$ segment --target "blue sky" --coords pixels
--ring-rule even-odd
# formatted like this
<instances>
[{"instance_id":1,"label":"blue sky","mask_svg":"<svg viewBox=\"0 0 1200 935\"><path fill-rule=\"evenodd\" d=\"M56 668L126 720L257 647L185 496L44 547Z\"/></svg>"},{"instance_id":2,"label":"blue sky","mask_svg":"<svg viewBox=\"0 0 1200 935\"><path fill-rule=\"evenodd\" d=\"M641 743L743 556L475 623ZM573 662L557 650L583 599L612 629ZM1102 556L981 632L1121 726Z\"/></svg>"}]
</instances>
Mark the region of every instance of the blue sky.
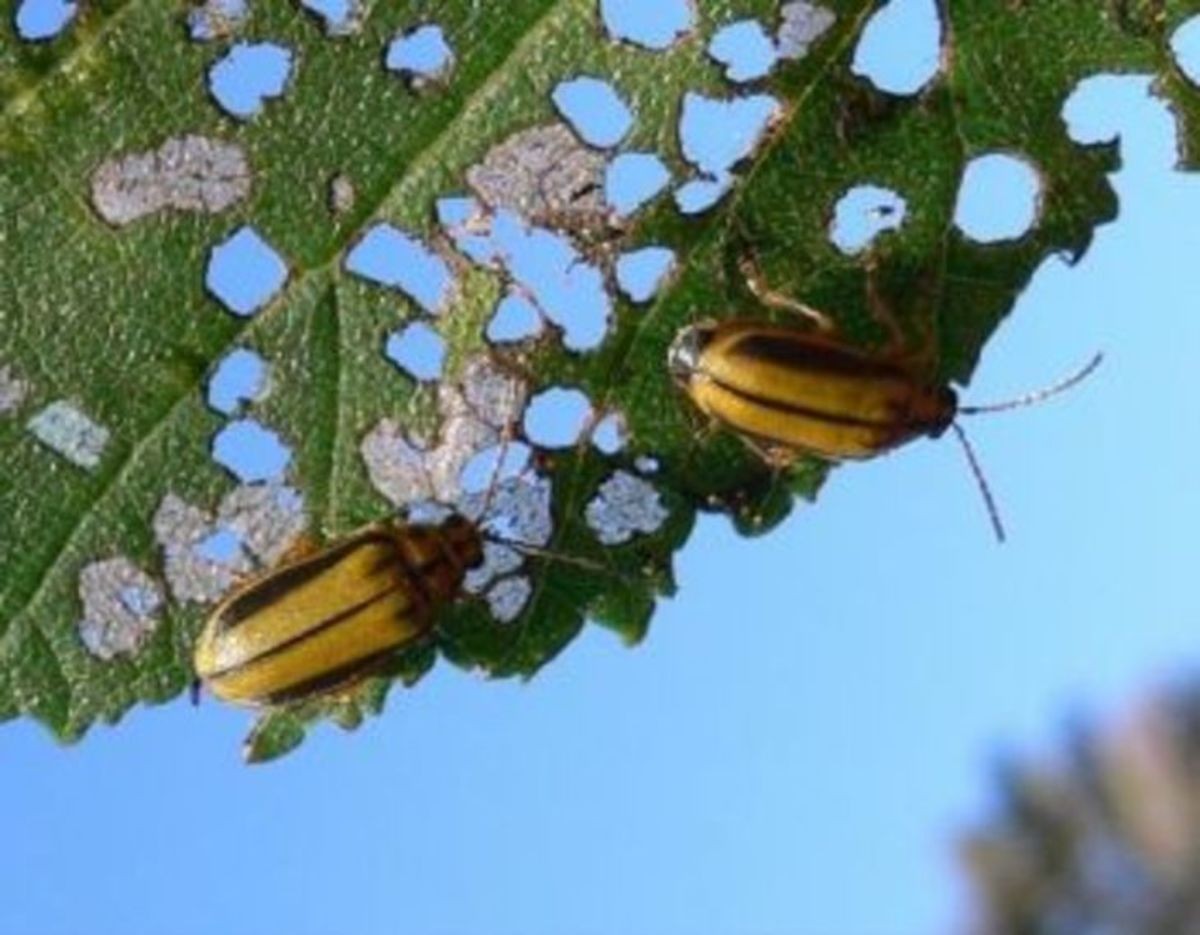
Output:
<instances>
[{"instance_id":1,"label":"blue sky","mask_svg":"<svg viewBox=\"0 0 1200 935\"><path fill-rule=\"evenodd\" d=\"M881 460L836 472L820 498L766 539L740 540L721 517L705 518L678 560L679 596L661 606L646 643L632 651L594 627L530 684L488 683L443 664L413 692L394 694L386 714L351 736L325 726L283 762L248 770L237 755L250 716L212 702L133 710L118 729L97 728L81 745L59 749L40 727L20 721L0 728L0 760L7 776L0 817L9 846L0 852L0 932L236 932L609 933L771 932L915 935L950 930L965 912L964 888L953 867L953 835L988 814L989 764L998 749L1045 753L1072 712L1107 716L1160 680L1189 670L1200 655L1194 570L1197 369L1199 269L1196 259L1200 181L1174 173L1173 124L1139 78L1096 83L1074 116L1094 135L1122 132L1126 167L1116 178L1123 210L1076 268L1049 259L987 350L966 400L1000 399L1049 383L1103 348L1107 362L1086 385L1044 406L968 423L1011 532L1008 545L995 544L972 480L953 441L917 443Z\"/></svg>"}]
</instances>

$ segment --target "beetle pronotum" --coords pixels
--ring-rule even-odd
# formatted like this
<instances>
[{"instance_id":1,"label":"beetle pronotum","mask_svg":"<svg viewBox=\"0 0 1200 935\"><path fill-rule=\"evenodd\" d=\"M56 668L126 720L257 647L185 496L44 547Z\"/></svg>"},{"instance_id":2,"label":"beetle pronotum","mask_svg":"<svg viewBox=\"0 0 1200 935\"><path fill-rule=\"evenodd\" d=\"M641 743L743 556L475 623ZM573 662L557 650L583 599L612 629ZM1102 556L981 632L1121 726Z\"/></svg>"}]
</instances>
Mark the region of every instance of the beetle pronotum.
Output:
<instances>
[{"instance_id":1,"label":"beetle pronotum","mask_svg":"<svg viewBox=\"0 0 1200 935\"><path fill-rule=\"evenodd\" d=\"M951 427L959 439L978 484L997 537L1003 542L1005 534L996 506L971 445L956 420L957 416L1005 410L1040 402L1080 382L1099 365L1103 355L1097 354L1078 372L1051 387L1008 402L981 406L960 406L954 388L925 377L909 358L897 353L871 354L837 337L824 314L764 290L749 279L757 295L768 304L801 312L822 330L758 320L737 319L688 325L677 334L668 352L669 373L701 412L738 434L773 466L784 467L803 454L831 461L869 459L923 435L938 437Z\"/></svg>"}]
</instances>

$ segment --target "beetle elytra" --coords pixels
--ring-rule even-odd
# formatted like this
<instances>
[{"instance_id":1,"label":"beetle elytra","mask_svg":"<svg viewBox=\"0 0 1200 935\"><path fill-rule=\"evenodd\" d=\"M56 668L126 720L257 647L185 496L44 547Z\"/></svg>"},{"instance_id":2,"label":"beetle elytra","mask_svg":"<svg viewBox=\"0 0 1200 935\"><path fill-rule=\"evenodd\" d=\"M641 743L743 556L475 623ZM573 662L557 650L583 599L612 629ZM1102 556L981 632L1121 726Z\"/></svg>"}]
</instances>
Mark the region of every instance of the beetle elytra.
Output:
<instances>
[{"instance_id":1,"label":"beetle elytra","mask_svg":"<svg viewBox=\"0 0 1200 935\"><path fill-rule=\"evenodd\" d=\"M466 572L483 562L483 540L475 524L455 513L440 524L376 523L303 557L285 563L256 576L227 596L211 613L194 650L195 675L219 698L242 705L271 706L348 689L400 650L429 636L437 610L460 593Z\"/></svg>"}]
</instances>

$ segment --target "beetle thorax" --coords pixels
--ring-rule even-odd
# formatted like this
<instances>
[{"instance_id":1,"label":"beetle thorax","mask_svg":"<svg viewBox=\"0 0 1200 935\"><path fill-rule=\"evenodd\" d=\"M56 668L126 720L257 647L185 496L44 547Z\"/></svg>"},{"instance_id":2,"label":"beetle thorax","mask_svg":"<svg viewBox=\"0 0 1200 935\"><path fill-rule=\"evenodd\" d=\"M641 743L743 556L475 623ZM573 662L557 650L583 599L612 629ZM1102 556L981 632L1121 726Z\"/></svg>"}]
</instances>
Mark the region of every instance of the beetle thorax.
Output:
<instances>
[{"instance_id":1,"label":"beetle thorax","mask_svg":"<svg viewBox=\"0 0 1200 935\"><path fill-rule=\"evenodd\" d=\"M459 514L453 514L441 523L440 529L445 545L450 552L456 564L466 571L476 568L483 563L483 541L475 524Z\"/></svg>"}]
</instances>

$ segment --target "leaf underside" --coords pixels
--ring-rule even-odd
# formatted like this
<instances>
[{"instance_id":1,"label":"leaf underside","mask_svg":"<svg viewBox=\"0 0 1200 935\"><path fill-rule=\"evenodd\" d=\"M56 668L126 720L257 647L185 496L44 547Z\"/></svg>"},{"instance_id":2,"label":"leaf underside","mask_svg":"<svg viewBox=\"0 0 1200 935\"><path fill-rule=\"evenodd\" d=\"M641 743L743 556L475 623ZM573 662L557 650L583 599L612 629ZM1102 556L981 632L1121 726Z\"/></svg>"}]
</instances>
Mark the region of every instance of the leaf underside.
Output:
<instances>
[{"instance_id":1,"label":"leaf underside","mask_svg":"<svg viewBox=\"0 0 1200 935\"><path fill-rule=\"evenodd\" d=\"M215 363L236 346L252 347L272 363L272 391L254 412L294 446L288 480L304 493L311 534L330 539L392 512L367 476L358 445L379 419L428 420L431 394L407 379L379 353L386 333L420 313L405 297L345 273L343 256L380 219L433 242L435 198L467 192L466 171L513 133L557 120L550 94L559 81L586 74L612 80L637 117L622 149L657 152L680 180L691 175L677 136L682 93L739 94L704 50L715 27L749 15L775 28L778 4L764 0L697 0L697 28L663 53L608 40L593 0L454 0L369 3L361 30L333 39L293 2L257 0L238 37L288 45L296 64L287 92L246 123L224 116L208 95L204 75L229 42L192 43L184 24L190 4L152 0L93 0L60 38L45 44L19 40L10 13L0 17L0 358L31 387L28 400L0 421L0 716L32 715L68 741L99 719L114 723L133 703L177 697L191 679L191 647L206 608L170 601L155 633L136 653L102 662L80 643L78 575L89 562L119 553L156 576L163 562L150 522L166 492L211 510L234 483L212 460L209 442L224 420L205 405L204 386ZM554 483L555 549L607 562L635 584L549 561L536 566L532 598L517 622L498 624L477 601L458 602L438 624L441 655L497 676L530 676L571 641L589 615L635 641L648 624L656 593L669 588L671 553L685 541L697 508L727 509L741 526L761 532L786 515L794 493L814 497L824 470L809 461L778 479L728 433L704 431L662 366L669 343L686 322L756 311L737 265L749 243L771 287L833 312L846 334L867 346L882 340L866 304L866 255L846 256L828 240L833 207L849 187L868 182L901 192L909 208L902 229L879 238L868 255L882 295L913 333L936 333L941 378L966 381L984 343L1048 254L1078 255L1118 207L1105 175L1118 164L1115 144L1084 147L1070 141L1060 111L1079 80L1106 71L1151 73L1180 118L1184 161L1191 164L1198 95L1173 63L1167 39L1200 2L1121 0L945 0L943 71L915 97L886 96L850 71L856 40L877 4L871 0L830 0L837 22L801 60L782 63L752 91L775 95L783 114L715 209L686 217L665 197L586 247L598 263L645 243L674 249L680 270L647 306L615 299L616 324L599 350L577 355L546 339L515 354L536 386L578 385L598 407L623 412L631 440L617 456L582 447L554 454L542 465ZM218 214L164 213L117 230L100 219L90 201L90 176L101 162L193 132L243 145L254 173L250 198ZM994 150L1017 154L1036 166L1043 186L1038 220L1020 240L984 246L966 239L951 222L962 172L969 159ZM290 276L280 295L251 319L231 316L203 287L209 249L249 223L286 258ZM601 547L580 517L603 478L645 454L659 461L654 483L672 513L660 530L617 547ZM24 427L31 413L58 398L71 400L112 433L99 466L86 471L47 451ZM455 48L454 72L444 85L415 91L383 68L381 51L395 34L427 20L441 24ZM252 736L250 756L265 759L298 744L304 721L328 713L349 726L382 706L387 677L373 680L358 701L273 713ZM441 320L454 364L485 345L480 330L503 287L498 276L477 268ZM338 174L353 179L357 199L342 215L329 210L329 181ZM434 661L427 647L397 660L388 675L415 681Z\"/></svg>"}]
</instances>

